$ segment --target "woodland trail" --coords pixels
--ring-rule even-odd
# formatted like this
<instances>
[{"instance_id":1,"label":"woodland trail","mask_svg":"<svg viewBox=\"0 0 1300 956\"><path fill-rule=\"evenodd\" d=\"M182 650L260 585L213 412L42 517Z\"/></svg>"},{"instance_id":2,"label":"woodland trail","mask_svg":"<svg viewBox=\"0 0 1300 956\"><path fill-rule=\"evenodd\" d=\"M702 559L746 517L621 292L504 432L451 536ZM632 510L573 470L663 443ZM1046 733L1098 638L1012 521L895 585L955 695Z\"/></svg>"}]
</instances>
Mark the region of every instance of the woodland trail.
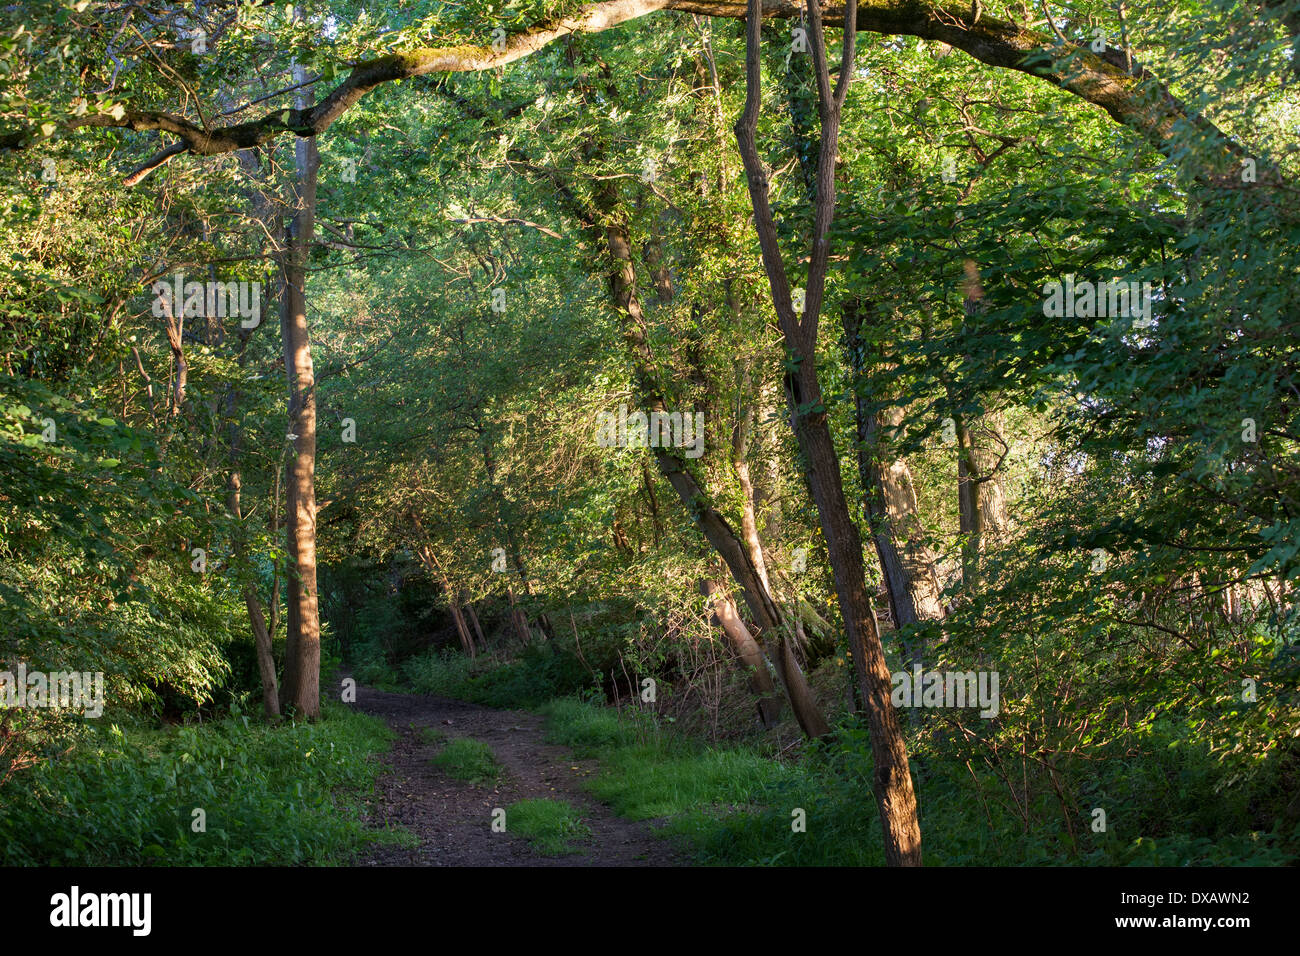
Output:
<instances>
[{"instance_id":1,"label":"woodland trail","mask_svg":"<svg viewBox=\"0 0 1300 956\"><path fill-rule=\"evenodd\" d=\"M598 771L597 761L576 759L568 748L545 743L541 717L524 711L501 711L446 698L385 692L358 686L356 707L384 719L398 736L368 805L370 826L400 825L419 837L418 847L376 846L365 851L355 864L367 866L667 866L681 863L665 840L653 836L650 823L623 820L584 791L581 782ZM577 852L563 856L546 856L534 850L526 838L508 832L492 833L492 811L531 797L564 800L576 807L593 834L572 841ZM420 731L426 727L445 735L447 740L467 736L490 746L505 770L495 785L479 785L458 781L430 762L443 745L426 741Z\"/></svg>"}]
</instances>

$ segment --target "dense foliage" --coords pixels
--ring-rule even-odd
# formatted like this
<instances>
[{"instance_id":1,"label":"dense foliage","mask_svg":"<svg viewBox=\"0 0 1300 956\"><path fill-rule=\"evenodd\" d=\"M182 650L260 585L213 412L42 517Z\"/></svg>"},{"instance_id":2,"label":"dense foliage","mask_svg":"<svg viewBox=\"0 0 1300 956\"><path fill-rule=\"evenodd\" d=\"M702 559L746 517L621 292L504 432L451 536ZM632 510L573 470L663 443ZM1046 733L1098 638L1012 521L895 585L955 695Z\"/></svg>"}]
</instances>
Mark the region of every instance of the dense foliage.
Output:
<instances>
[{"instance_id":1,"label":"dense foliage","mask_svg":"<svg viewBox=\"0 0 1300 956\"><path fill-rule=\"evenodd\" d=\"M383 10L346 0L284 5L46 0L0 8L0 671L103 673L104 716L0 708L0 841L8 862L295 862L345 859L360 826L330 788L368 785L381 732L330 707L320 724L251 720L260 693L256 617L281 675L296 611L292 484L304 451L285 403L288 346L279 339L308 141L320 151L304 292L314 378L313 503L325 671L341 664L362 683L512 708L547 707L554 739L603 758L595 793L634 818L668 817L706 862L881 863L870 750L821 516L789 418L827 416L891 667L998 673L1000 709L915 709L903 724L930 863L1293 863L1300 850L1300 402L1299 3L1164 0L1136 12L1091 0L1034 7L1006 2L951 14L966 36L1013 21L1046 40L1011 70L927 37L861 32L832 174L838 199L816 357L825 403L811 410L785 400L794 365L778 331L733 128L745 95L743 20L664 10L601 32L571 29L506 64L442 68L383 81L318 131L301 115L377 56L489 56L591 6L575 0L402 4ZM763 24L764 91L758 129L787 271L806 276L817 189L817 80L799 20ZM730 595L773 663L778 652L708 528L757 544L769 593L832 734L806 742L788 709L770 729L756 724L753 686L706 590ZM602 441L609 415L657 408L702 416L702 443L661 454L634 441ZM256 283L261 317L160 311L156 282ZM933 612L903 621L875 539L884 534L919 558L938 588ZM1134 309L1054 308L1052 287L1123 280ZM1104 63L1123 73L1124 104L1108 114L1061 79ZM523 808L548 853L583 835L563 805ZM222 129L264 123L256 148L195 150L185 126ZM224 848L189 842L181 815L206 786ZM910 498L882 500L881 470L902 476ZM815 821L801 841L785 832L794 805ZM1173 99L1182 120L1143 124Z\"/></svg>"}]
</instances>

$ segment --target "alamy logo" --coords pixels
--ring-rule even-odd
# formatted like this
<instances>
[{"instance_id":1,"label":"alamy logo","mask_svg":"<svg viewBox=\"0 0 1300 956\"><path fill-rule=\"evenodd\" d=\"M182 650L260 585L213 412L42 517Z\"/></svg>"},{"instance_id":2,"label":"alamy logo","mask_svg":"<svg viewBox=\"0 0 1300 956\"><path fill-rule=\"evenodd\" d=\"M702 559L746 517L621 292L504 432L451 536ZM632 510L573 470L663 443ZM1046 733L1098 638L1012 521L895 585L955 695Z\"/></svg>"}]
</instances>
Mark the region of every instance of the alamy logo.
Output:
<instances>
[{"instance_id":1,"label":"alamy logo","mask_svg":"<svg viewBox=\"0 0 1300 956\"><path fill-rule=\"evenodd\" d=\"M153 315L160 318L169 315L177 318L199 316L224 318L228 316L241 316L241 328L255 329L261 322L261 283L244 281L218 282L185 282L183 273L176 273L170 282L163 280L155 281L150 289L154 293Z\"/></svg>"},{"instance_id":2,"label":"alamy logo","mask_svg":"<svg viewBox=\"0 0 1300 956\"><path fill-rule=\"evenodd\" d=\"M96 718L102 715L104 700L104 674L100 672L54 672L28 671L25 664L19 664L16 674L10 671L0 671L0 707L19 708L52 708L82 710L87 717Z\"/></svg>"},{"instance_id":3,"label":"alamy logo","mask_svg":"<svg viewBox=\"0 0 1300 956\"><path fill-rule=\"evenodd\" d=\"M902 671L891 674L892 691L891 701L895 707L948 708L981 707L980 716L987 718L996 717L1000 710L999 695L999 673L995 671L964 672L950 671L932 671L924 673L918 664L911 672Z\"/></svg>"},{"instance_id":4,"label":"alamy logo","mask_svg":"<svg viewBox=\"0 0 1300 956\"><path fill-rule=\"evenodd\" d=\"M648 415L639 411L629 414L627 404L622 404L617 412L601 411L598 417L598 446L604 447L683 447L688 449L685 453L686 458L699 458L703 453L704 412L653 412Z\"/></svg>"},{"instance_id":5,"label":"alamy logo","mask_svg":"<svg viewBox=\"0 0 1300 956\"><path fill-rule=\"evenodd\" d=\"M1134 326L1146 328L1152 325L1152 288L1149 282L1124 281L1116 279L1103 282L1084 280L1076 282L1074 276L1066 276L1064 282L1053 280L1045 283L1042 290L1044 295L1043 314L1048 317L1092 318L1103 317L1122 317L1135 319Z\"/></svg>"},{"instance_id":6,"label":"alamy logo","mask_svg":"<svg viewBox=\"0 0 1300 956\"><path fill-rule=\"evenodd\" d=\"M151 933L151 893L81 893L78 886L73 885L69 893L54 894L50 900L52 908L50 919L50 926L64 928L91 927L130 927L136 937L147 936Z\"/></svg>"}]
</instances>

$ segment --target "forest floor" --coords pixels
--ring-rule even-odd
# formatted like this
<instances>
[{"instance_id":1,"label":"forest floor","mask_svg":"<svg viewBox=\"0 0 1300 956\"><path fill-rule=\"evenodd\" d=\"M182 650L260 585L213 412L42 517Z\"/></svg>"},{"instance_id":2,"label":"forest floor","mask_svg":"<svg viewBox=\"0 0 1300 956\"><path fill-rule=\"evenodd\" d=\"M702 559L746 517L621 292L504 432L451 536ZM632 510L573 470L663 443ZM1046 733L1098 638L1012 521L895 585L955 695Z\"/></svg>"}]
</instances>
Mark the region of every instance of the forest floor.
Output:
<instances>
[{"instance_id":1,"label":"forest floor","mask_svg":"<svg viewBox=\"0 0 1300 956\"><path fill-rule=\"evenodd\" d=\"M370 825L379 828L397 824L416 835L418 847L375 846L363 852L356 865L368 866L666 866L681 863L666 840L654 836L649 823L623 820L584 791L582 781L598 772L598 761L575 759L568 748L545 743L542 717L525 711L504 711L437 697L386 692L358 686L356 707L385 720L398 735L372 797L367 799ZM522 836L509 832L509 812L506 816L506 832L492 832L493 811L526 799L562 800L574 806L592 835L573 837L573 853L560 856L542 855ZM428 739L431 731L448 741L466 736L489 746L504 770L495 784L476 785L455 779L431 762L444 745Z\"/></svg>"}]
</instances>

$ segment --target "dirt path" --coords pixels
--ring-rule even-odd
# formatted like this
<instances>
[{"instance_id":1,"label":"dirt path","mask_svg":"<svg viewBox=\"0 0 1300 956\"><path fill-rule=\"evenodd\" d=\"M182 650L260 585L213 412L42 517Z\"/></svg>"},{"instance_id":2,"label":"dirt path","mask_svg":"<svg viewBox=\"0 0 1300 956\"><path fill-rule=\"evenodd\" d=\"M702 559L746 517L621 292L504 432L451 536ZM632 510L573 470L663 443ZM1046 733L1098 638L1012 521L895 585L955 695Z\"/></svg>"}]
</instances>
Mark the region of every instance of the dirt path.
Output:
<instances>
[{"instance_id":1,"label":"dirt path","mask_svg":"<svg viewBox=\"0 0 1300 956\"><path fill-rule=\"evenodd\" d=\"M389 769L377 782L377 794L369 801L371 825L398 824L415 833L421 843L414 849L379 845L365 852L356 864L364 866L668 866L679 862L665 840L653 836L649 824L624 821L582 790L581 781L598 770L597 761L575 759L568 748L547 744L543 738L541 717L522 711L500 711L443 698L391 693L358 686L357 708L385 719L399 736L388 759ZM565 800L577 808L593 836L572 841L581 852L556 858L536 853L522 836L491 831L492 811L529 797ZM428 742L419 731L427 726L448 738L471 737L490 746L506 771L495 786L467 784L452 778L430 763L442 745Z\"/></svg>"}]
</instances>

